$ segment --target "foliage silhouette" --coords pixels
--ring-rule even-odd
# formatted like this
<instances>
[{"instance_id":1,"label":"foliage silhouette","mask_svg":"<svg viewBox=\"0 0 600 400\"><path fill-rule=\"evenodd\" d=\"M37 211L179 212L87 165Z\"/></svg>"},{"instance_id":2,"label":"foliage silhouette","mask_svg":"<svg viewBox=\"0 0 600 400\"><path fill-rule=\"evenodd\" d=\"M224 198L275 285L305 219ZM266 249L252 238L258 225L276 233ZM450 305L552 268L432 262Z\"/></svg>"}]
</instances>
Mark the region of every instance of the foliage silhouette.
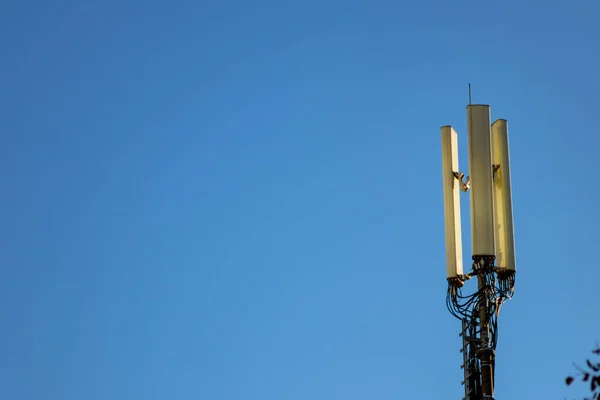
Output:
<instances>
[{"instance_id":1,"label":"foliage silhouette","mask_svg":"<svg viewBox=\"0 0 600 400\"><path fill-rule=\"evenodd\" d=\"M600 400L600 362L595 363L588 359L586 361L586 368L584 369L576 365L575 366L579 373L575 375L581 378L581 382L585 383L589 382L590 387L590 391L593 396L584 398L584 400ZM568 376L565 380L566 385L570 385L574 383L576 379L575 376ZM597 356L600 356L600 347L597 343L596 349L591 352Z\"/></svg>"}]
</instances>

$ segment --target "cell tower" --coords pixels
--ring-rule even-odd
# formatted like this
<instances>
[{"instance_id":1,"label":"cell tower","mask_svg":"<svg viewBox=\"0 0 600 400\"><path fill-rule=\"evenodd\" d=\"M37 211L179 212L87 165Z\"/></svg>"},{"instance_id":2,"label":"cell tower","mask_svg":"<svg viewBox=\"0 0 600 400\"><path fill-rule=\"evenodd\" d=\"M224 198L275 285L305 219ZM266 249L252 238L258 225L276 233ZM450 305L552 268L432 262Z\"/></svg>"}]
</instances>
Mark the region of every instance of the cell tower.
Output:
<instances>
[{"instance_id":1,"label":"cell tower","mask_svg":"<svg viewBox=\"0 0 600 400\"><path fill-rule=\"evenodd\" d=\"M462 321L462 345L465 395L464 400L493 400L494 391L495 350L497 342L497 321L501 305L513 296L515 277L515 258L507 120L499 119L490 125L490 107L486 105L468 105L467 109L469 165L470 175L465 178L458 165L458 135L450 125L441 127L442 147L443 183L448 290L447 295L447 306L451 314ZM460 191L470 193L471 238L472 242L472 270L467 273L463 272L460 208ZM475 277L478 283L477 291L469 295L463 295L462 291L465 281Z\"/></svg>"}]
</instances>

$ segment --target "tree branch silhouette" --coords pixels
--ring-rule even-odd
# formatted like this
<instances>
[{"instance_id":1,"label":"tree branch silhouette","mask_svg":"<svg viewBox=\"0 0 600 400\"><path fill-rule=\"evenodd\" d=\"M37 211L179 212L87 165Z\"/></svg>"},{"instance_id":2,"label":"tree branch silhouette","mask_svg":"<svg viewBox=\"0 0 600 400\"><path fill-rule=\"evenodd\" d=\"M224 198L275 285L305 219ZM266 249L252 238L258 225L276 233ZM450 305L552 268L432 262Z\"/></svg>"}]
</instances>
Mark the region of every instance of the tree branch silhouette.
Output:
<instances>
[{"instance_id":1,"label":"tree branch silhouette","mask_svg":"<svg viewBox=\"0 0 600 400\"><path fill-rule=\"evenodd\" d=\"M586 359L586 367L582 368L574 364L575 368L579 371L575 376L567 376L565 380L566 385L570 386L578 379L575 377L579 377L580 381L584 383L589 383L590 387L591 397L584 398L584 400L600 400L600 362L593 363L591 359ZM595 355L600 357L600 346L596 343L596 349L591 352Z\"/></svg>"}]
</instances>

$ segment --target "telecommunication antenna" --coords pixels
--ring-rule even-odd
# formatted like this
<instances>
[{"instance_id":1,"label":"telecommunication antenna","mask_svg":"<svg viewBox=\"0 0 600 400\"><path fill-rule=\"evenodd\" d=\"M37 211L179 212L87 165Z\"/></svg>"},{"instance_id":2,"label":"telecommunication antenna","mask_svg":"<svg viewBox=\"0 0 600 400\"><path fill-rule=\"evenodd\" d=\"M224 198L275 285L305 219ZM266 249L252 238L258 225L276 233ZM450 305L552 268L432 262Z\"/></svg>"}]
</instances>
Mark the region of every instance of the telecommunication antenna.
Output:
<instances>
[{"instance_id":1,"label":"telecommunication antenna","mask_svg":"<svg viewBox=\"0 0 600 400\"><path fill-rule=\"evenodd\" d=\"M490 105L471 104L471 92L469 83L469 104L467 108L468 132L469 176L461 172L458 165L458 135L450 125L441 127L442 147L443 187L448 291L447 296L447 306L451 314L462 321L461 330L465 395L464 400L494 400L495 349L497 342L497 321L501 305L513 295L516 272L507 120L499 119L490 125ZM463 263L460 210L460 193L470 191L470 212L472 251L472 267L470 272L463 271ZM467 280L477 278L477 292L464 296L462 290Z\"/></svg>"}]
</instances>

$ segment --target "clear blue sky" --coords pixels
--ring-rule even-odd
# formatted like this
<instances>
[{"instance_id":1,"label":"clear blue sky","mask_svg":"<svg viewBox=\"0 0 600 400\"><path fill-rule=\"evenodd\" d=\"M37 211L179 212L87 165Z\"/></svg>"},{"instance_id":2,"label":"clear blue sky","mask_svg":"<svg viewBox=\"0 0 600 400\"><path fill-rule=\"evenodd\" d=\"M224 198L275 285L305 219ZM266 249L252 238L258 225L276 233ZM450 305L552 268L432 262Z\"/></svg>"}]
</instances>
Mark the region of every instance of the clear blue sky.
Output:
<instances>
[{"instance_id":1,"label":"clear blue sky","mask_svg":"<svg viewBox=\"0 0 600 400\"><path fill-rule=\"evenodd\" d=\"M600 339L598 296L600 247L598 197L600 57L598 51L600 6L597 1L548 2L374 1L79 1L25 1L5 3L0 18L0 181L3 193L0 199L0 398L19 400L150 400L461 399L460 323L447 313L442 193L440 127L451 123L460 134L461 164L465 170L467 82L473 84L473 102L491 104L492 118L509 120L518 272L515 298L501 309L496 399L561 399L581 392L565 388L563 379ZM469 244L467 197L463 197L464 237Z\"/></svg>"}]
</instances>

